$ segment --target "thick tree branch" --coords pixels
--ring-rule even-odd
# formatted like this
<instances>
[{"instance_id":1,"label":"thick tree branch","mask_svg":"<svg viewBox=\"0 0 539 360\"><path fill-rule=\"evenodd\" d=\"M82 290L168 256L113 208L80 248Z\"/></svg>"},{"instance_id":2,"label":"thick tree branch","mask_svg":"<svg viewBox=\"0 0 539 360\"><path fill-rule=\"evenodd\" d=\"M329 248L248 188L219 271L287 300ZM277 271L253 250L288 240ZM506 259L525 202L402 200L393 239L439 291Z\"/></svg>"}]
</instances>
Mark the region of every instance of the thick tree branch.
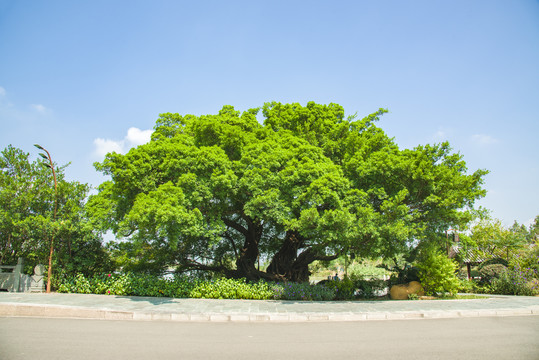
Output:
<instances>
[{"instance_id":1,"label":"thick tree branch","mask_svg":"<svg viewBox=\"0 0 539 360\"><path fill-rule=\"evenodd\" d=\"M244 227L233 221L226 218L222 217L222 221L224 222L226 226L230 227L239 232L245 236L248 236L248 230L244 228Z\"/></svg>"},{"instance_id":2,"label":"thick tree branch","mask_svg":"<svg viewBox=\"0 0 539 360\"><path fill-rule=\"evenodd\" d=\"M222 235L231 243L235 256L236 260L239 257L237 249L233 238L226 232Z\"/></svg>"}]
</instances>

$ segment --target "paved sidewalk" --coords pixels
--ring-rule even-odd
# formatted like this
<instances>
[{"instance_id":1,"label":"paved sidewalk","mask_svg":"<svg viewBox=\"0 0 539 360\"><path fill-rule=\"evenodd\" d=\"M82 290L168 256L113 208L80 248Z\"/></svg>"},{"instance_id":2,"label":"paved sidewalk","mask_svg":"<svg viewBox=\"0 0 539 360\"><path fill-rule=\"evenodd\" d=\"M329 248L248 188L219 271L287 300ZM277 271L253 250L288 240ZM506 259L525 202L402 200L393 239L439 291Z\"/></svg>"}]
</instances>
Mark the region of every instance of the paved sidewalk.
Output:
<instances>
[{"instance_id":1,"label":"paved sidewalk","mask_svg":"<svg viewBox=\"0 0 539 360\"><path fill-rule=\"evenodd\" d=\"M343 301L321 302L240 300L184 299L117 296L54 293L50 294L10 293L1 292L0 297L0 316L7 317L17 316L32 317L82 318L95 319L124 320L195 321L210 321L223 322L230 321L253 322L273 321L282 322L333 321L352 321L476 317L539 315L539 297L493 296L484 299L464 300L377 301Z\"/></svg>"}]
</instances>

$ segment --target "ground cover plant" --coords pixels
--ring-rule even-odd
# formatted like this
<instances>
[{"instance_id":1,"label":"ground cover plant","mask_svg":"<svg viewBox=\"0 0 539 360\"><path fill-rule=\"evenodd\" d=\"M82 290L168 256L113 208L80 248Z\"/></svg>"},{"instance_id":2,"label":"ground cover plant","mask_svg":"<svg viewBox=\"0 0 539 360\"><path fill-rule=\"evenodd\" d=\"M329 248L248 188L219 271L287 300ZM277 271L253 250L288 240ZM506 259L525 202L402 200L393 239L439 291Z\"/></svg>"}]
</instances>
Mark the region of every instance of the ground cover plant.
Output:
<instances>
[{"instance_id":1,"label":"ground cover plant","mask_svg":"<svg viewBox=\"0 0 539 360\"><path fill-rule=\"evenodd\" d=\"M132 273L122 274L110 273L87 277L81 274L69 277L65 277L58 282L57 292L74 293L137 296L167 297L184 298L241 299L266 300L290 300L323 301L334 300L336 291L330 287L318 286L307 283L275 283L263 281L249 282L245 279L232 279L222 278L211 280L204 280L181 277L167 279L149 275L137 275Z\"/></svg>"}]
</instances>

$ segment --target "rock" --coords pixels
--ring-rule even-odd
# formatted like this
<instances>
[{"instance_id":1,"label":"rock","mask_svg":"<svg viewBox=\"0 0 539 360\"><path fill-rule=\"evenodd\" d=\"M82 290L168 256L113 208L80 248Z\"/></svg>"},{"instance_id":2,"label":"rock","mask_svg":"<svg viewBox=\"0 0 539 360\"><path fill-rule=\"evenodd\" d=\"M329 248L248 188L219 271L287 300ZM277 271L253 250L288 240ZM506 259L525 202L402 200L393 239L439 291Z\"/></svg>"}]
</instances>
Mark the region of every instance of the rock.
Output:
<instances>
[{"instance_id":1,"label":"rock","mask_svg":"<svg viewBox=\"0 0 539 360\"><path fill-rule=\"evenodd\" d=\"M407 284L401 284L392 286L390 290L390 295L391 299L396 300L408 300L408 294L415 294L418 296L423 296L424 292L422 287L420 283L416 281L413 281Z\"/></svg>"}]
</instances>

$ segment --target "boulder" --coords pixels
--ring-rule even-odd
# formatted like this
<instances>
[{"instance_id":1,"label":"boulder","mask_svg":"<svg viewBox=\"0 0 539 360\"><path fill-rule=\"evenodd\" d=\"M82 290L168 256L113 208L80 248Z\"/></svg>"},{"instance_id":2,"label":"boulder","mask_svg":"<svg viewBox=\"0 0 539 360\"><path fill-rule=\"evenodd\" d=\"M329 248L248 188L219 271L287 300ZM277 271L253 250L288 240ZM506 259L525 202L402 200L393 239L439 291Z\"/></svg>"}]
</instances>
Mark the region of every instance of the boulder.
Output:
<instances>
[{"instance_id":1,"label":"boulder","mask_svg":"<svg viewBox=\"0 0 539 360\"><path fill-rule=\"evenodd\" d=\"M415 294L418 296L423 296L424 292L422 287L420 283L416 281L413 281L407 284L401 284L392 286L390 290L390 295L391 299L396 300L408 300L408 294Z\"/></svg>"}]
</instances>

